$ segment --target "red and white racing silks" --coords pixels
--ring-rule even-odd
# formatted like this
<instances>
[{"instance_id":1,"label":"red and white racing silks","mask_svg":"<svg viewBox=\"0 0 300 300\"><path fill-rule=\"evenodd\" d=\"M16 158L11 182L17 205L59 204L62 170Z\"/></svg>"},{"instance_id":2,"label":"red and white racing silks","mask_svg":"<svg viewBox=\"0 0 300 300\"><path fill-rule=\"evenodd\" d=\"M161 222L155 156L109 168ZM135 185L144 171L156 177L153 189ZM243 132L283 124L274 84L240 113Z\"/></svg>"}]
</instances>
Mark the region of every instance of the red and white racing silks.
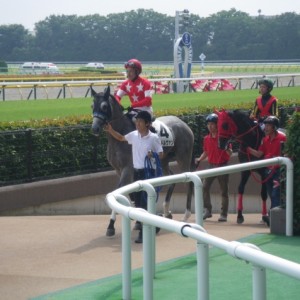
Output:
<instances>
[{"instance_id":1,"label":"red and white racing silks","mask_svg":"<svg viewBox=\"0 0 300 300\"><path fill-rule=\"evenodd\" d=\"M122 83L118 89L115 95L115 99L116 98L118 102L120 102L122 97L126 95L128 96L131 102L131 106L134 108L147 106L150 107L152 106L152 83L146 79L142 78L143 77L138 77L135 81L127 80Z\"/></svg>"}]
</instances>

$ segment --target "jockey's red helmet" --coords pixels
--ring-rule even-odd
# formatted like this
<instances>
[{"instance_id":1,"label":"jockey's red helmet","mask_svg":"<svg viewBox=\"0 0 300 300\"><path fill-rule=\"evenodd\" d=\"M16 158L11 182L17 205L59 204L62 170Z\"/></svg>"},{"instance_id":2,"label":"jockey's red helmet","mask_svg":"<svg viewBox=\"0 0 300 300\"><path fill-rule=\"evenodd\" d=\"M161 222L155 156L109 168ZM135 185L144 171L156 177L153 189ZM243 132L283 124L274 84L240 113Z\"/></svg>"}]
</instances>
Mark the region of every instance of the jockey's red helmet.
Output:
<instances>
[{"instance_id":1,"label":"jockey's red helmet","mask_svg":"<svg viewBox=\"0 0 300 300\"><path fill-rule=\"evenodd\" d=\"M142 71L142 65L140 61L136 59L130 59L129 61L125 63L125 69L130 68L134 68L137 72L138 76Z\"/></svg>"}]
</instances>

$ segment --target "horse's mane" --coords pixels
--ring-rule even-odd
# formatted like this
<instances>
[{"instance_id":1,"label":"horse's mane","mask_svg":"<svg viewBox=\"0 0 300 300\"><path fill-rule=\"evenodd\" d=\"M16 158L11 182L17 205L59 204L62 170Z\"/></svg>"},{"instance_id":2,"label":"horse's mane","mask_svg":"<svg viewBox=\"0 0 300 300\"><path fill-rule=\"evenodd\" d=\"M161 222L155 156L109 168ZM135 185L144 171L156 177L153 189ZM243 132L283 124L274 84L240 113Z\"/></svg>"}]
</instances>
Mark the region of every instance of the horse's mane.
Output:
<instances>
[{"instance_id":1,"label":"horse's mane","mask_svg":"<svg viewBox=\"0 0 300 300\"><path fill-rule=\"evenodd\" d=\"M260 144L260 142L263 136L263 132L258 123L251 118L250 119L249 112L244 110L238 109L227 112L229 115L234 121L237 126L237 134L240 135L240 139L244 141L244 143L245 143L255 148L257 148Z\"/></svg>"},{"instance_id":2,"label":"horse's mane","mask_svg":"<svg viewBox=\"0 0 300 300\"><path fill-rule=\"evenodd\" d=\"M125 134L134 130L135 130L135 126L131 119L128 116L128 112L124 114L124 107L118 102L114 96L115 95L110 94L108 100L111 107L112 118L110 119L115 123L115 127L117 123L118 124L116 128L121 131L122 134Z\"/></svg>"},{"instance_id":3,"label":"horse's mane","mask_svg":"<svg viewBox=\"0 0 300 300\"><path fill-rule=\"evenodd\" d=\"M238 127L238 131L240 131L244 129L245 126L247 128L256 126L257 124L254 120L250 118L249 113L249 111L238 109L236 109L228 112L229 116L233 119Z\"/></svg>"}]
</instances>

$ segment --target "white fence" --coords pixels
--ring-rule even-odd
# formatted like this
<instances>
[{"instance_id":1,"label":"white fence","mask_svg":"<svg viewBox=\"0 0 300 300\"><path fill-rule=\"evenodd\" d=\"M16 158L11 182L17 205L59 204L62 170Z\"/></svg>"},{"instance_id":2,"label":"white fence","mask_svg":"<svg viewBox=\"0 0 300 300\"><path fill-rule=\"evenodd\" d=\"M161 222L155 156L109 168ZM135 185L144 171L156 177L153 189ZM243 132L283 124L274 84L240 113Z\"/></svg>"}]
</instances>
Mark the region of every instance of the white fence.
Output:
<instances>
[{"instance_id":1,"label":"white fence","mask_svg":"<svg viewBox=\"0 0 300 300\"><path fill-rule=\"evenodd\" d=\"M0 97L3 101L10 100L37 99L73 98L77 98L90 96L90 87L94 86L104 88L109 84L113 87L115 87L126 78L122 79L112 79L94 80L90 78L85 80L77 80L73 78L69 80L64 80L61 78L53 78L52 81L46 81L46 78L41 78L34 81L28 81L24 82L16 81L0 81ZM240 75L231 76L227 75L225 76L200 76L192 78L151 78L150 81L154 82L154 92L159 92L159 84L163 83L169 92L173 92L173 88L176 88L176 84L181 81L186 88L184 92L193 92L190 83L196 80L208 81L225 79L229 80L236 89L250 89L257 88L257 82L263 75ZM295 73L291 74L271 74L267 77L272 78L276 87L285 87L300 86L300 73Z\"/></svg>"},{"instance_id":2,"label":"white fence","mask_svg":"<svg viewBox=\"0 0 300 300\"><path fill-rule=\"evenodd\" d=\"M143 289L144 299L153 300L153 281L155 270L155 228L158 227L185 237L189 237L197 241L196 247L197 257L197 299L209 300L209 245L225 250L227 254L246 261L252 264L252 287L253 300L266 300L266 269L270 269L300 280L300 264L295 263L261 251L254 245L241 243L236 241L230 242L208 234L203 227L203 212L202 179L207 177L224 174L228 174L273 165L285 165L286 169L286 236L293 236L293 164L288 158L278 157L275 158L223 167L201 171L185 173L135 182L129 185L122 187L107 195L107 202L111 209L122 215L122 259L123 263L122 284L122 299L131 299L131 220L137 220L143 223ZM195 211L197 224L185 223L156 216L156 194L155 187L180 182L194 182ZM126 195L132 192L146 190L148 197L148 211L132 207Z\"/></svg>"}]
</instances>

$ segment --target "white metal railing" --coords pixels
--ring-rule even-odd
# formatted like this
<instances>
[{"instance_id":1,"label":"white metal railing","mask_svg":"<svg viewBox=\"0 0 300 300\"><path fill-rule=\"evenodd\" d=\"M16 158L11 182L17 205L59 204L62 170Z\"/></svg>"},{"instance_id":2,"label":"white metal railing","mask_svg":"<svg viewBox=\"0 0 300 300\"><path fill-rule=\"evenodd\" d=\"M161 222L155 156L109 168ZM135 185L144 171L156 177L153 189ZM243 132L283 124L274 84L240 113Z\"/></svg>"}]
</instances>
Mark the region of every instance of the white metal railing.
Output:
<instances>
[{"instance_id":1,"label":"white metal railing","mask_svg":"<svg viewBox=\"0 0 300 300\"><path fill-rule=\"evenodd\" d=\"M0 94L3 101L7 100L9 97L5 94L12 89L17 89L19 94L17 94L19 98L23 99L24 98L21 90L26 89L31 89L30 93L27 97L28 100L33 92L33 99L38 99L37 94L37 90L41 90L45 92L47 99L48 97L48 89L59 88L61 89L56 97L59 98L62 92L63 98L66 98L67 90L68 90L71 97L76 97L73 93L72 88L97 86L116 85L124 81L124 79L111 79L93 80L89 79L85 80L77 80L75 78L71 80L63 80L41 81L41 80L21 82L10 82L0 81ZM218 80L222 79L233 80L236 82L236 89L246 89L256 88L257 82L264 75L236 75L230 76L226 75L222 76L204 76L199 74L190 78L174 78L169 77L149 78L154 84L158 82L167 82L170 90L172 90L172 83L176 83L180 82L189 83L196 80L211 80L215 79ZM269 74L268 77L273 78L275 82L275 86L279 87L279 79L287 81L284 86L299 86L300 73L293 73L289 74ZM251 79L252 85L246 87L242 87L242 82L249 82ZM154 87L155 93L156 91L156 87ZM87 90L86 95L89 94ZM187 89L188 92L191 89Z\"/></svg>"},{"instance_id":2,"label":"white metal railing","mask_svg":"<svg viewBox=\"0 0 300 300\"><path fill-rule=\"evenodd\" d=\"M137 220L143 223L143 283L144 299L153 300L153 281L155 270L155 227L163 228L168 231L177 233L184 237L190 237L197 241L197 285L198 299L209 300L209 245L225 250L230 256L252 263L253 282L252 287L253 300L266 300L266 269L270 269L300 280L300 264L263 252L253 244L245 244L235 241L230 242L208 234L202 226L203 221L202 217L203 209L202 184L201 178L224 174L228 174L273 165L285 165L286 169L286 236L293 236L293 163L287 158L279 157L275 158L205 170L180 174L134 182L109 193L106 198L110 208L123 216L122 221L122 299L131 299L131 219ZM195 211L197 224L185 223L160 217L155 214L156 198L155 186L161 186L173 183L194 182ZM132 207L126 195L132 192L146 190L148 197L148 211Z\"/></svg>"},{"instance_id":3,"label":"white metal railing","mask_svg":"<svg viewBox=\"0 0 300 300\"><path fill-rule=\"evenodd\" d=\"M77 81L75 77L73 80L61 81L35 81L19 82L21 81L15 82L6 82L4 81L0 82L0 86L7 88L13 87L17 86L21 88L23 86L27 87L30 85L34 86L34 85L38 86L42 85L45 86L49 85L50 87L54 85L78 85L83 84L89 85L106 83L109 84L115 84L120 83L124 81L124 79L114 79L92 80L91 79L85 80L78 80ZM170 81L174 82L185 81L192 81L198 79L204 80L219 79L229 79L227 80L234 79L234 80L241 79L253 79L253 80L261 78L264 75L223 75L215 76L203 76L187 78L160 77L155 79L150 77L149 80L153 82L162 81ZM267 78L272 78L276 79L280 77L285 78L289 78L300 77L300 73L293 73L289 74L269 74Z\"/></svg>"}]
</instances>

